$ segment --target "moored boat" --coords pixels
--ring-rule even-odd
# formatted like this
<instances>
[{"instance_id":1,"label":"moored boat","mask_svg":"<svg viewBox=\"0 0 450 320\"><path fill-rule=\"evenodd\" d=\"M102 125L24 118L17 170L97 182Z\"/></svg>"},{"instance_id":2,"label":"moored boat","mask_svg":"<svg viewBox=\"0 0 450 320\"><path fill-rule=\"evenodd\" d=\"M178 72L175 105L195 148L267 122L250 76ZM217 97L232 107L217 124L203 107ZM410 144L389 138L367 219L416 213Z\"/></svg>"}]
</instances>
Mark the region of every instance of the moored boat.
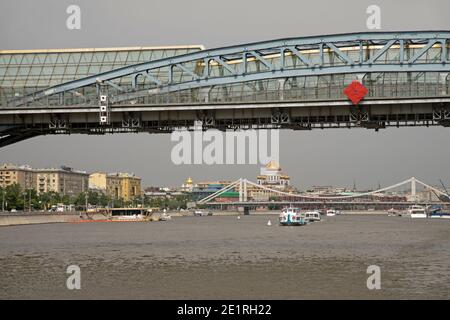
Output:
<instances>
[{"instance_id":1,"label":"moored boat","mask_svg":"<svg viewBox=\"0 0 450 320\"><path fill-rule=\"evenodd\" d=\"M321 221L321 215L319 211L309 211L305 212L305 220L308 222L314 222Z\"/></svg>"},{"instance_id":2,"label":"moored boat","mask_svg":"<svg viewBox=\"0 0 450 320\"><path fill-rule=\"evenodd\" d=\"M450 218L450 212L446 211L443 211L441 206L432 206L432 207L428 209L428 216L431 218Z\"/></svg>"},{"instance_id":3,"label":"moored boat","mask_svg":"<svg viewBox=\"0 0 450 320\"><path fill-rule=\"evenodd\" d=\"M419 205L412 205L407 211L411 218L427 218L427 216L425 208Z\"/></svg>"},{"instance_id":4,"label":"moored boat","mask_svg":"<svg viewBox=\"0 0 450 320\"><path fill-rule=\"evenodd\" d=\"M326 211L326 215L329 216L334 216L339 213L337 211L333 209L330 209Z\"/></svg>"},{"instance_id":5,"label":"moored boat","mask_svg":"<svg viewBox=\"0 0 450 320\"><path fill-rule=\"evenodd\" d=\"M429 215L430 218L445 218L450 219L450 212L446 212L439 211L435 212L434 212Z\"/></svg>"},{"instance_id":6,"label":"moored boat","mask_svg":"<svg viewBox=\"0 0 450 320\"><path fill-rule=\"evenodd\" d=\"M390 216L401 216L401 213L397 210L393 208L389 209L387 212L389 217Z\"/></svg>"}]
</instances>

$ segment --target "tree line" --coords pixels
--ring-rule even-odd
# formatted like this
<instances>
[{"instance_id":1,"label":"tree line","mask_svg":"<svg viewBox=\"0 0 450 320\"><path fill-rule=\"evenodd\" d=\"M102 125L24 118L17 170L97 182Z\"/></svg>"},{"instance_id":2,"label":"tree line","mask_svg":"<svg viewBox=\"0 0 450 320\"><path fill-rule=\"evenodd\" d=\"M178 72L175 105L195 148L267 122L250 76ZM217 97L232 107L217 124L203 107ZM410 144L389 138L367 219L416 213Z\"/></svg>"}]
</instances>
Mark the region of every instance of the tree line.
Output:
<instances>
[{"instance_id":1,"label":"tree line","mask_svg":"<svg viewBox=\"0 0 450 320\"><path fill-rule=\"evenodd\" d=\"M53 191L38 194L35 189L24 189L18 184L13 184L2 188L0 186L0 210L10 211L13 210L21 211L48 210L60 204L67 205L71 205L78 210L84 210L87 202L89 207L130 207L141 206L154 208L180 209L185 209L189 198L186 194L174 197L164 197L152 198L145 195L139 195L128 201L121 199L114 199L100 191L94 190L90 190L87 192L82 192L75 196L63 195Z\"/></svg>"}]
</instances>

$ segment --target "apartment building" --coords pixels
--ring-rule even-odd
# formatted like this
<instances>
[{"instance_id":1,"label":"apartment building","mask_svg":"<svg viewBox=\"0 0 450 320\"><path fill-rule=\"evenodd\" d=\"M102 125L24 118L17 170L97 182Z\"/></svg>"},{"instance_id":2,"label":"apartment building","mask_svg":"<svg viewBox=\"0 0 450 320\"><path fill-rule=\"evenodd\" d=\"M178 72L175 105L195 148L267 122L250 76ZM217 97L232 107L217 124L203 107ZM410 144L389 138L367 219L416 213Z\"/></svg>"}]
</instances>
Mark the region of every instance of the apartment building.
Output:
<instances>
[{"instance_id":1,"label":"apartment building","mask_svg":"<svg viewBox=\"0 0 450 320\"><path fill-rule=\"evenodd\" d=\"M3 164L0 168L0 187L4 188L5 187L15 184L19 184L22 189L31 189L35 188L36 182L36 176L34 170L29 166L23 165L25 166L18 166L11 164Z\"/></svg>"},{"instance_id":2,"label":"apartment building","mask_svg":"<svg viewBox=\"0 0 450 320\"><path fill-rule=\"evenodd\" d=\"M94 172L89 177L89 188L94 189L100 190L110 197L114 199L122 199L126 201L130 201L135 197L141 195L141 178L135 176L135 175L127 173L114 173Z\"/></svg>"},{"instance_id":3,"label":"apartment building","mask_svg":"<svg viewBox=\"0 0 450 320\"><path fill-rule=\"evenodd\" d=\"M36 179L36 189L38 193L55 192L64 195L74 196L80 193L88 190L89 180L89 174L83 171L78 171L64 166L58 169L54 168L48 169L35 169Z\"/></svg>"}]
</instances>

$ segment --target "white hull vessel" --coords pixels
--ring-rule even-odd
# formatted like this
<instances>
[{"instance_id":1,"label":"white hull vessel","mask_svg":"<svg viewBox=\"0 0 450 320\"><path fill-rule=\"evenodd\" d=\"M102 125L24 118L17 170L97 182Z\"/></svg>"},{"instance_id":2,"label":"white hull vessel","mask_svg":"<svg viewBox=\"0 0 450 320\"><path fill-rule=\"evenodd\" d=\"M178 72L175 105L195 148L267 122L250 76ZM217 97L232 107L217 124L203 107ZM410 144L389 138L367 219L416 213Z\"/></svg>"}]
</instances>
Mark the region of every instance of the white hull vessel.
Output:
<instances>
[{"instance_id":1,"label":"white hull vessel","mask_svg":"<svg viewBox=\"0 0 450 320\"><path fill-rule=\"evenodd\" d=\"M443 208L440 206L433 206L435 207L431 207L428 212L428 217L431 218L439 218L446 219L450 218L450 212L446 211L443 211Z\"/></svg>"},{"instance_id":2,"label":"white hull vessel","mask_svg":"<svg viewBox=\"0 0 450 320\"><path fill-rule=\"evenodd\" d=\"M421 206L417 205L412 205L408 210L408 214L409 214L411 218L427 218L427 216L425 208Z\"/></svg>"},{"instance_id":3,"label":"white hull vessel","mask_svg":"<svg viewBox=\"0 0 450 320\"><path fill-rule=\"evenodd\" d=\"M446 214L433 214L429 217L432 218L437 218L446 219L450 219L450 214L448 213L444 213Z\"/></svg>"},{"instance_id":4,"label":"white hull vessel","mask_svg":"<svg viewBox=\"0 0 450 320\"><path fill-rule=\"evenodd\" d=\"M321 221L321 216L320 212L316 211L307 211L309 212L305 212L305 220L308 222L314 222Z\"/></svg>"},{"instance_id":5,"label":"white hull vessel","mask_svg":"<svg viewBox=\"0 0 450 320\"><path fill-rule=\"evenodd\" d=\"M326 215L329 216L335 216L340 213L336 210L330 209L328 211L327 209Z\"/></svg>"},{"instance_id":6,"label":"white hull vessel","mask_svg":"<svg viewBox=\"0 0 450 320\"><path fill-rule=\"evenodd\" d=\"M409 216L412 218L427 218L427 215L424 213L414 213Z\"/></svg>"}]
</instances>

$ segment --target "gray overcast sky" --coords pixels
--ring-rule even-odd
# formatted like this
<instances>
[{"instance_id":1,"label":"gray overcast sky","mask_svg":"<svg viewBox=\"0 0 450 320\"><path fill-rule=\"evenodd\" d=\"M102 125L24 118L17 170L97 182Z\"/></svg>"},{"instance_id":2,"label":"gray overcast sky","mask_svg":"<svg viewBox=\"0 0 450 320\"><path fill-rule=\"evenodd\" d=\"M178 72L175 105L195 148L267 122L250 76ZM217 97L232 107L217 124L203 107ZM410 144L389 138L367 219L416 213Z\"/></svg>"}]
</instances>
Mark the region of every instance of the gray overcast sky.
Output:
<instances>
[{"instance_id":1,"label":"gray overcast sky","mask_svg":"<svg viewBox=\"0 0 450 320\"><path fill-rule=\"evenodd\" d=\"M137 0L117 1L5 0L0 3L0 49L68 48L155 45L201 44L208 48L255 41L297 36L366 31L366 8L373 3L381 7L382 30L450 30L450 2L446 0L415 1L411 0L384 1L380 0L313 1L291 0L229 0L225 1L211 0ZM390 184L414 176L434 185L440 177L450 185L449 161L450 157L449 139L450 129L440 128L405 128L383 130L377 133L365 129L347 130L330 130L306 132L281 131L280 159L283 170L291 176L293 184L302 188L316 184L352 185L355 179L358 186L371 187ZM90 171L130 171L144 178L144 185L179 185L188 175L197 180L222 179L244 177L254 180L259 171L259 165L204 165L176 166L171 163L170 154L173 144L169 135L127 134L101 136L53 136L39 137L0 149L0 163L10 162L38 167L58 166L63 164ZM68 30L65 25L67 17L66 9L71 3L81 6L81 30Z\"/></svg>"}]
</instances>

